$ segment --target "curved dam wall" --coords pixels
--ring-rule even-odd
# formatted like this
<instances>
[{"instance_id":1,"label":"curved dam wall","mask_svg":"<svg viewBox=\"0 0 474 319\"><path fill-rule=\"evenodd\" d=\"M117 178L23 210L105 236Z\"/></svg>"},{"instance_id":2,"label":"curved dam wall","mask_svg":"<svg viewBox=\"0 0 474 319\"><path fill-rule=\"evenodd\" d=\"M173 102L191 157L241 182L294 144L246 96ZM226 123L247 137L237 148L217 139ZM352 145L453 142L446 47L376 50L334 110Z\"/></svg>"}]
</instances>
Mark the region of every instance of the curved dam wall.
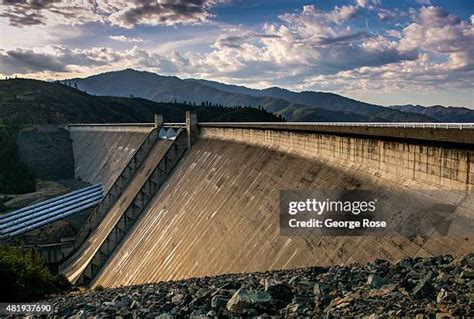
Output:
<instances>
[{"instance_id":1,"label":"curved dam wall","mask_svg":"<svg viewBox=\"0 0 474 319\"><path fill-rule=\"evenodd\" d=\"M69 125L69 131L72 141L72 146L74 157L74 173L75 177L92 184L101 183L104 185L104 190L106 193L125 167L128 162L152 129L153 125Z\"/></svg>"},{"instance_id":2,"label":"curved dam wall","mask_svg":"<svg viewBox=\"0 0 474 319\"><path fill-rule=\"evenodd\" d=\"M449 190L443 201L457 205L457 213L472 217L473 198L469 196L473 191L472 150L459 148L449 148L419 143L333 135L327 133L301 132L266 129L201 127L199 138L181 161L170 178L157 194L150 205L130 231L94 281L93 285L115 286L236 272L246 272L359 262L363 263L379 258L395 261L406 256L427 256L443 254L465 254L471 249L474 238L457 236L441 237L436 235L412 238L393 236L378 237L368 236L281 236L279 226L279 191L304 189L360 189L379 190L386 200L397 209L401 210L415 198L431 199L425 190ZM389 190L397 190L396 196Z\"/></svg>"},{"instance_id":3,"label":"curved dam wall","mask_svg":"<svg viewBox=\"0 0 474 319\"><path fill-rule=\"evenodd\" d=\"M425 187L455 190L472 190L474 183L474 159L472 149L474 141L474 131L470 130L458 137L465 144L453 147L447 146L438 146L446 143L440 142L434 142L432 137L428 140L416 140L416 136L421 134L416 132L408 139L402 141L384 136L376 138L372 136L362 137L357 137L316 132L283 130L236 128L204 127L201 131L201 137L241 142L253 145L268 147L307 158L315 158L354 168L395 175L390 177L393 182L426 183ZM449 134L445 134L439 134L442 141Z\"/></svg>"}]
</instances>

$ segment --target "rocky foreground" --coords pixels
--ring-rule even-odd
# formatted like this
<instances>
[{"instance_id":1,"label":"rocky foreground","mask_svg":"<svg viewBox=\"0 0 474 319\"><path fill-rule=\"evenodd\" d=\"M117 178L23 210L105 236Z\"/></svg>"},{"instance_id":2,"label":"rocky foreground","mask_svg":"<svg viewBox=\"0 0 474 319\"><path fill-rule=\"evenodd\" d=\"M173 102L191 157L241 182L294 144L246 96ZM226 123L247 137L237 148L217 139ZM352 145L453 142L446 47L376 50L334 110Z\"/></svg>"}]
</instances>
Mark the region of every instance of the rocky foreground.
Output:
<instances>
[{"instance_id":1,"label":"rocky foreground","mask_svg":"<svg viewBox=\"0 0 474 319\"><path fill-rule=\"evenodd\" d=\"M406 258L393 265L380 259L366 265L335 266L327 268L317 267L293 270L243 274L235 274L115 288L66 296L59 296L51 300L55 308L54 316L83 318L96 317L124 318L251 317L283 317L288 318L311 317L342 318L364 316L372 318L407 317L426 318L474 317L474 253L463 257L442 256L431 258Z\"/></svg>"}]
</instances>

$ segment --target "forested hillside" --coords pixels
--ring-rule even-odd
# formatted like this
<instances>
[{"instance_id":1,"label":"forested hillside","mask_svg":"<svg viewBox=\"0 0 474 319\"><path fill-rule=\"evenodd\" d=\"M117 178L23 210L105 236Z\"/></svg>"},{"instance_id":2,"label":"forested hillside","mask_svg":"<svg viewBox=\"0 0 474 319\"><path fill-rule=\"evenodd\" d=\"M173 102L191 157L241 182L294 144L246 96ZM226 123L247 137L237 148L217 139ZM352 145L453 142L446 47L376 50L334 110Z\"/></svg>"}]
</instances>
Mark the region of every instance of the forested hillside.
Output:
<instances>
[{"instance_id":1,"label":"forested hillside","mask_svg":"<svg viewBox=\"0 0 474 319\"><path fill-rule=\"evenodd\" d=\"M185 110L197 110L199 121L279 121L283 119L264 110L246 107L222 107L206 101L199 105L183 103L160 103L140 98L99 96L95 96L66 85L35 80L22 79L0 80L0 124L56 124L79 123L102 123L153 122L154 114L162 113L166 122L185 122Z\"/></svg>"}]
</instances>

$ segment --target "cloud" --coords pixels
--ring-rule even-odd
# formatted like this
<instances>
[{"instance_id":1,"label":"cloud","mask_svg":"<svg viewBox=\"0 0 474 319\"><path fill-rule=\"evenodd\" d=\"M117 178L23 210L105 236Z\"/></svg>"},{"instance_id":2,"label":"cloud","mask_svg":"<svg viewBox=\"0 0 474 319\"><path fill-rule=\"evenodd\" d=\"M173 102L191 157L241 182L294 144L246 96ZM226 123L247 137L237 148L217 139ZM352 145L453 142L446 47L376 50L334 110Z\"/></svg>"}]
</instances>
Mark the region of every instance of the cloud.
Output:
<instances>
[{"instance_id":1,"label":"cloud","mask_svg":"<svg viewBox=\"0 0 474 319\"><path fill-rule=\"evenodd\" d=\"M397 21L399 21L403 18L407 16L409 13L398 8L390 8L390 9L378 7L375 10L379 19L380 20L386 22L390 19Z\"/></svg>"},{"instance_id":2,"label":"cloud","mask_svg":"<svg viewBox=\"0 0 474 319\"><path fill-rule=\"evenodd\" d=\"M51 74L58 73L63 73L71 71L71 67L88 67L93 68L97 66L110 65L120 61L126 60L127 52L114 51L112 48L96 47L89 49L72 49L65 46L46 46L40 48L30 49L0 50L0 73L7 75L23 73L40 72L46 72Z\"/></svg>"},{"instance_id":3,"label":"cloud","mask_svg":"<svg viewBox=\"0 0 474 319\"><path fill-rule=\"evenodd\" d=\"M94 12L96 5L91 1L83 1L77 0L64 2L55 0L3 0L0 5L2 12L0 16L8 19L10 25L18 27L51 24L51 25L64 24L72 25L90 22L100 21L102 17Z\"/></svg>"},{"instance_id":4,"label":"cloud","mask_svg":"<svg viewBox=\"0 0 474 319\"><path fill-rule=\"evenodd\" d=\"M357 5L364 8L368 8L372 9L381 4L380 0L357 0Z\"/></svg>"},{"instance_id":5,"label":"cloud","mask_svg":"<svg viewBox=\"0 0 474 319\"><path fill-rule=\"evenodd\" d=\"M334 74L341 71L367 66L376 66L408 60L415 60L419 53L414 49L400 50L398 44L383 37L369 34L364 31L356 31L345 24L357 16L357 8L353 6L336 6L333 10L323 11L310 4L303 7L302 12L281 15L281 24L265 24L260 32L238 28L224 30L214 43L210 52L182 52L173 51L169 54L161 55L150 53L136 47L130 51L116 51L109 48L71 49L63 46L54 48L54 57L58 58L71 68L106 63L113 63L118 60L123 64L127 58L127 64L142 67L149 67L162 72L173 72L193 76L209 77L218 76L232 79L257 78L261 81L287 77L303 79L309 75L320 74ZM124 36L113 36L113 40L132 41Z\"/></svg>"},{"instance_id":6,"label":"cloud","mask_svg":"<svg viewBox=\"0 0 474 319\"><path fill-rule=\"evenodd\" d=\"M254 32L247 31L243 31L238 29L230 30L230 33L226 33L219 35L213 46L219 49L228 48L240 48L243 44L256 41L260 39L267 38L278 38L281 36L270 34L261 34Z\"/></svg>"},{"instance_id":7,"label":"cloud","mask_svg":"<svg viewBox=\"0 0 474 319\"><path fill-rule=\"evenodd\" d=\"M419 52L418 58L412 60L408 59L395 63L382 64L377 66L366 66L342 71L332 74L307 77L299 88L306 89L317 87L328 90L341 90L347 93L368 92L430 92L437 93L452 90L471 90L474 85L474 18L467 22L439 7L430 6L411 11L411 22L400 31L390 29L386 31L388 35L397 39L397 45L400 51L414 50Z\"/></svg>"},{"instance_id":8,"label":"cloud","mask_svg":"<svg viewBox=\"0 0 474 319\"><path fill-rule=\"evenodd\" d=\"M9 51L0 50L0 73L8 75L18 73L43 72L41 71L58 72L63 72L67 71L63 61L56 56L49 54L36 52L29 50L18 49Z\"/></svg>"},{"instance_id":9,"label":"cloud","mask_svg":"<svg viewBox=\"0 0 474 319\"><path fill-rule=\"evenodd\" d=\"M352 32L354 33L349 33L344 35L329 37L325 37L321 36L319 41L317 40L316 39L316 43L323 45L338 44L348 43L365 38L369 38L371 36L366 32Z\"/></svg>"},{"instance_id":10,"label":"cloud","mask_svg":"<svg viewBox=\"0 0 474 319\"><path fill-rule=\"evenodd\" d=\"M316 31L319 33L324 32L323 27L329 27L330 25L337 24L339 25L355 17L357 13L357 7L350 5L345 5L341 7L336 6L332 11L323 11L318 9L313 5L304 5L301 13L287 13L280 16L280 19L290 24L312 27Z\"/></svg>"},{"instance_id":11,"label":"cloud","mask_svg":"<svg viewBox=\"0 0 474 319\"><path fill-rule=\"evenodd\" d=\"M92 22L98 22L107 23L129 29L139 25L149 25L153 26L160 25L195 24L207 22L213 17L211 10L215 5L225 2L225 0L156 0L152 1L146 0L134 0L130 1L122 0L115 1L111 0L92 1L88 0L72 0L68 1L48 0L3 0L0 6L2 10L0 17L7 18L10 24L18 27L38 25L58 25L63 24L67 25L84 24Z\"/></svg>"},{"instance_id":12,"label":"cloud","mask_svg":"<svg viewBox=\"0 0 474 319\"><path fill-rule=\"evenodd\" d=\"M159 50L167 45L163 42L153 50L140 48L140 40L120 35L110 36L113 40L137 43L131 50L121 50L105 47L96 47L81 49L64 46L48 46L29 49L20 48L0 51L0 74L7 75L40 72L44 78L65 78L74 75L89 75L128 67L184 77L205 78L232 83L250 85L255 87L280 85L299 90L326 90L344 93L374 92L378 93L403 91L412 92L442 91L453 88L460 89L472 89L474 76L474 16L464 20L438 7L429 6L404 12L398 11L393 14L404 15L404 25L388 24L385 30L368 32L362 22L369 13L376 17L382 7L367 11L360 5L335 7L331 10L321 10L314 6L304 6L302 10L281 15L280 20L252 29L241 26L219 29L221 33L208 39L211 43L206 50L186 51L176 49L182 46L171 45L167 50ZM137 24L143 20L132 20Z\"/></svg>"},{"instance_id":13,"label":"cloud","mask_svg":"<svg viewBox=\"0 0 474 319\"><path fill-rule=\"evenodd\" d=\"M473 21L467 22L462 20L456 16L447 12L441 8L432 6L428 7L422 7L417 13L413 15L411 23L403 29L403 35L400 41L400 46L405 49L410 49L419 48L431 53L432 55L447 56L448 61L443 64L444 68L449 69L472 69L474 66L474 28Z\"/></svg>"},{"instance_id":14,"label":"cloud","mask_svg":"<svg viewBox=\"0 0 474 319\"><path fill-rule=\"evenodd\" d=\"M140 38L132 38L122 35L113 35L108 37L113 40L122 42L137 43L144 42L144 40Z\"/></svg>"},{"instance_id":15,"label":"cloud","mask_svg":"<svg viewBox=\"0 0 474 319\"><path fill-rule=\"evenodd\" d=\"M174 0L156 1L138 0L133 3L128 4L118 11L110 15L108 19L113 25L117 25L126 28L131 28L137 24L148 25L164 25L187 24L197 24L207 22L213 15L209 12L212 7L219 3L219 0Z\"/></svg>"},{"instance_id":16,"label":"cloud","mask_svg":"<svg viewBox=\"0 0 474 319\"><path fill-rule=\"evenodd\" d=\"M427 5L431 5L431 1L429 0L416 0L416 4L417 3L420 5L425 5L423 6Z\"/></svg>"},{"instance_id":17,"label":"cloud","mask_svg":"<svg viewBox=\"0 0 474 319\"><path fill-rule=\"evenodd\" d=\"M461 21L461 19L455 15L448 12L442 8L438 7L431 6L429 7L422 7L419 12L419 14L414 16L415 23L429 27L441 27L447 25L453 26L454 25L458 25Z\"/></svg>"},{"instance_id":18,"label":"cloud","mask_svg":"<svg viewBox=\"0 0 474 319\"><path fill-rule=\"evenodd\" d=\"M466 21L438 7L425 7L407 12L392 10L391 15L411 19L404 28L389 29L379 34L356 30L349 23L360 15L357 7L343 10L339 7L324 12L313 6L305 6L300 13L288 13L280 16L282 23L265 24L261 33L238 30L222 34L214 44L214 50L207 54L181 54L182 59L174 63L181 74L208 76L235 83L249 82L270 84L283 83L296 89L322 89L348 92L371 91L392 92L397 90L440 91L450 88L463 89L472 89L474 76L473 66L474 56L474 15L470 21ZM266 37L256 35L265 33ZM376 8L374 15L380 10Z\"/></svg>"}]
</instances>

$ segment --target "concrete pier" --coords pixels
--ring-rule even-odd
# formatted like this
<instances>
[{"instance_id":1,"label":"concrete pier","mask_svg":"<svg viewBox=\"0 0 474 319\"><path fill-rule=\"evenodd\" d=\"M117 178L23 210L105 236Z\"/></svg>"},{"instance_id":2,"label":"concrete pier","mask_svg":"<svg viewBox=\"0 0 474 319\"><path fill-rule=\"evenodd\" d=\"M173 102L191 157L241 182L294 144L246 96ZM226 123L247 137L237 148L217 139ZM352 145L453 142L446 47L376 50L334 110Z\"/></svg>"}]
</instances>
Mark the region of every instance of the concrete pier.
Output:
<instances>
[{"instance_id":1,"label":"concrete pier","mask_svg":"<svg viewBox=\"0 0 474 319\"><path fill-rule=\"evenodd\" d=\"M192 144L197 140L199 133L197 115L198 114L194 111L187 111L186 114L186 128L188 135L188 148L191 148Z\"/></svg>"},{"instance_id":2,"label":"concrete pier","mask_svg":"<svg viewBox=\"0 0 474 319\"><path fill-rule=\"evenodd\" d=\"M155 114L155 118L154 116L155 122L154 121L155 125L155 128L159 129L163 127L164 120L163 119L163 115L161 114Z\"/></svg>"}]
</instances>

